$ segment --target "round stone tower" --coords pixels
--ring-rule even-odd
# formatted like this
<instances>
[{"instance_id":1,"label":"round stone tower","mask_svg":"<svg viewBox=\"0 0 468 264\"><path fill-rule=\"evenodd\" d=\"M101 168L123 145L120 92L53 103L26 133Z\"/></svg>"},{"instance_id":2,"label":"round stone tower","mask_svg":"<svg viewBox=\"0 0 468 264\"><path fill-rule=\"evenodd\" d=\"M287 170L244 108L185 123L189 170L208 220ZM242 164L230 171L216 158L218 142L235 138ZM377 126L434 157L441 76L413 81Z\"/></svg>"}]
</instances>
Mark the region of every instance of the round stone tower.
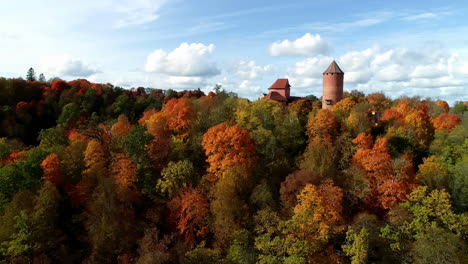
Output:
<instances>
[{"instance_id":1,"label":"round stone tower","mask_svg":"<svg viewBox=\"0 0 468 264\"><path fill-rule=\"evenodd\" d=\"M323 74L323 86L322 105L322 109L327 109L331 110L332 106L343 99L343 85L344 73L339 67L335 61L333 61Z\"/></svg>"}]
</instances>

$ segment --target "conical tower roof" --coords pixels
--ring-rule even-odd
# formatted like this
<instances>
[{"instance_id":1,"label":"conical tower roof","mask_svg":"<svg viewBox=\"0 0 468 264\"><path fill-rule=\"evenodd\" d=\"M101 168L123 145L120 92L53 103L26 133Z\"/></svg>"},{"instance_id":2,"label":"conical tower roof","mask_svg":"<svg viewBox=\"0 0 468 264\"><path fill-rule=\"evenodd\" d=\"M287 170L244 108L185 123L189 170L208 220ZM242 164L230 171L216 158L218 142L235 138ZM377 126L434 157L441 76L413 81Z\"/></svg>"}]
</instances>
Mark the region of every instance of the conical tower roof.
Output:
<instances>
[{"instance_id":1,"label":"conical tower roof","mask_svg":"<svg viewBox=\"0 0 468 264\"><path fill-rule=\"evenodd\" d=\"M333 61L326 70L323 74L329 74L329 73L333 74L337 73L335 74L344 74L344 73L337 64L335 60L333 60Z\"/></svg>"}]
</instances>

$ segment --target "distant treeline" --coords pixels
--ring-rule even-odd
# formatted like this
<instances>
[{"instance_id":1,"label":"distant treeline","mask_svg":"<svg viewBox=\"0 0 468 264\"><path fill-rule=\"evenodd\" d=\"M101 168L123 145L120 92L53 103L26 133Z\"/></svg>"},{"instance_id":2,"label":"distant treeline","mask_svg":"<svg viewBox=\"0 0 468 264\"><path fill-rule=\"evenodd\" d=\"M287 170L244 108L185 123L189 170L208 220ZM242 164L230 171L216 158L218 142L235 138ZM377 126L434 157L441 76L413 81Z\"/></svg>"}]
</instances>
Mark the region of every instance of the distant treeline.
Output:
<instances>
[{"instance_id":1,"label":"distant treeline","mask_svg":"<svg viewBox=\"0 0 468 264\"><path fill-rule=\"evenodd\" d=\"M18 137L27 144L36 144L38 132L42 129L49 128L59 124L69 127L79 125L89 119L98 122L117 118L120 114L124 114L134 123L146 109L153 109L160 110L165 102L173 98L179 98L184 96L199 97L205 94L199 90L189 91L182 91L154 89L141 87L128 90L108 84L94 84L84 79L67 82L60 80L54 80L50 82L28 81L21 79L10 79L0 78L0 120L2 121L0 129L0 137Z\"/></svg>"}]
</instances>

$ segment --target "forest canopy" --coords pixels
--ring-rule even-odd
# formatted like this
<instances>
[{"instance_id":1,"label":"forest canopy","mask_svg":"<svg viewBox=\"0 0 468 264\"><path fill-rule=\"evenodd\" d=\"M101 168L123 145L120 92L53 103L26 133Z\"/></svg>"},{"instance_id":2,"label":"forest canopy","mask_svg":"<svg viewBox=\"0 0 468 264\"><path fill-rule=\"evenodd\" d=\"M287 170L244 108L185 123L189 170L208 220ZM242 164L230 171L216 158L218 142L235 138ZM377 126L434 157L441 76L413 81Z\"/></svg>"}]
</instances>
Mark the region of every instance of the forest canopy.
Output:
<instances>
[{"instance_id":1,"label":"forest canopy","mask_svg":"<svg viewBox=\"0 0 468 264\"><path fill-rule=\"evenodd\" d=\"M83 79L71 81L36 79L34 72L28 72L28 80L0 78L0 263L354 263L463 263L468 257L468 116L466 104L460 102L450 107L446 101L417 97L392 99L381 93L346 92L343 99L330 110L321 109L320 101L314 95L286 106L274 101L243 99L218 87L206 95L199 89L188 91L163 90L139 87L128 90L108 84L92 83Z\"/></svg>"}]
</instances>

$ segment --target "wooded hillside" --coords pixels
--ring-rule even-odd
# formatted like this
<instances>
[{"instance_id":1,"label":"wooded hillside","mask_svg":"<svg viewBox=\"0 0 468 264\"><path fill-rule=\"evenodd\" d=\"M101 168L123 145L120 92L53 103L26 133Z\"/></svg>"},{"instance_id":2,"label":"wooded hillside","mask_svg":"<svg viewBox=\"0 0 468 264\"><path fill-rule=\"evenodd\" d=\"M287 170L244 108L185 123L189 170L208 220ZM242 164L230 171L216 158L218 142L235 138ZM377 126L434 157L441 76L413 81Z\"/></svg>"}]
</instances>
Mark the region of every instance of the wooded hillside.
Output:
<instances>
[{"instance_id":1,"label":"wooded hillside","mask_svg":"<svg viewBox=\"0 0 468 264\"><path fill-rule=\"evenodd\" d=\"M330 111L321 109L320 101L297 100L286 108L277 102L266 100L248 101L218 87L207 95L199 90L181 91L140 88L127 90L107 84L97 84L84 80L43 82L0 78L0 263L462 263L468 258L468 116L466 104L459 103L451 107L444 101L418 97L391 99L380 93L368 94L352 91Z\"/></svg>"}]
</instances>

